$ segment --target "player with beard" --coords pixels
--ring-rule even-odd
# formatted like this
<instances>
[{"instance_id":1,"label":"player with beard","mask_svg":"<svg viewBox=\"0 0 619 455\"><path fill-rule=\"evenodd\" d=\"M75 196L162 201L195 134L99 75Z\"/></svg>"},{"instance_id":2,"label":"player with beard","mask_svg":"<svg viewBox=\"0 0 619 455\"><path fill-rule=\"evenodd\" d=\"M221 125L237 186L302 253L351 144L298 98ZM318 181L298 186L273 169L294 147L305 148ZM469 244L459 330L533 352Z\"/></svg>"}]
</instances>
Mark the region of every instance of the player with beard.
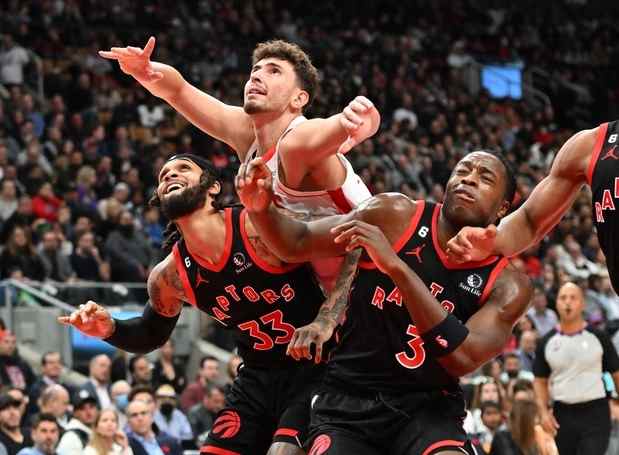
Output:
<instances>
[{"instance_id":1,"label":"player with beard","mask_svg":"<svg viewBox=\"0 0 619 455\"><path fill-rule=\"evenodd\" d=\"M447 240L464 225L484 226L496 221L507 212L515 190L515 180L507 162L501 156L488 152L473 152L457 164L447 184L444 204L411 200L400 194L382 194L372 198L347 215L334 216L307 223L287 216L274 208L270 172L259 158L240 168L236 183L240 197L262 239L279 257L291 262L341 254L362 247L367 257L360 262L358 274L353 283L349 306L341 332L341 340L330 357L322 389L312 401L309 454L456 454L471 451L461 424L466 412L458 377L473 371L501 352L515 324L527 310L531 292L528 278L511 266L506 258L494 256L483 262L458 265L449 262L444 252Z\"/></svg>"},{"instance_id":2,"label":"player with beard","mask_svg":"<svg viewBox=\"0 0 619 455\"><path fill-rule=\"evenodd\" d=\"M340 113L327 118L306 119L302 114L311 104L318 90L318 74L309 57L299 46L280 40L259 43L253 51L251 72L244 88L244 107L227 105L190 84L173 67L149 60L156 44L152 36L143 49L135 47L115 47L99 53L102 57L117 60L122 71L131 76L154 95L163 99L202 131L230 146L237 154L242 163L261 155L273 173L278 205L304 217L323 216L347 212L372 195L343 154L378 130L380 115L367 98L358 96ZM345 296L349 290L343 286L355 269L356 258L348 257L346 267L342 269L343 257L322 259L312 264L327 293L335 289ZM335 286L337 276L342 280Z\"/></svg>"},{"instance_id":3,"label":"player with beard","mask_svg":"<svg viewBox=\"0 0 619 455\"><path fill-rule=\"evenodd\" d=\"M287 346L296 328L310 323L324 300L324 296L309 264L291 265L283 263L261 244L250 221L241 207L222 208L216 200L221 188L215 168L205 160L191 154L183 154L170 158L161 169L156 193L150 203L160 206L164 215L174 221L167 227L165 246L172 246L172 252L161 262L155 266L148 279L149 301L141 317L124 321L114 320L106 310L94 302L88 302L70 315L59 318L60 322L72 325L87 335L98 337L123 350L138 353L149 352L161 346L169 337L177 321L184 301L195 306L238 335L238 346L244 365L226 398L226 407L219 413L202 453L224 454L301 454L300 443L306 436L311 395L324 370L323 366L307 360L297 361L286 355ZM316 351L316 363L321 362L321 348Z\"/></svg>"}]
</instances>

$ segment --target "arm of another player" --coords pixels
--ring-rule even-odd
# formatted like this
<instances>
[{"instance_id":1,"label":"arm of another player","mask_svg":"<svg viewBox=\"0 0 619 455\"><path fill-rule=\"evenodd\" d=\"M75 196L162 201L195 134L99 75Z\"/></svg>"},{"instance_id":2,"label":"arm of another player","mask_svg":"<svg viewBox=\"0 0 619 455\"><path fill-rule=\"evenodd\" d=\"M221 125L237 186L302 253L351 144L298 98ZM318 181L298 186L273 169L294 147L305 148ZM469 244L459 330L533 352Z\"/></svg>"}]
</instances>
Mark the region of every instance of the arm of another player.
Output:
<instances>
[{"instance_id":1,"label":"arm of another player","mask_svg":"<svg viewBox=\"0 0 619 455\"><path fill-rule=\"evenodd\" d=\"M317 118L303 122L283 138L280 145L280 155L287 178L301 179L307 172L320 163L339 152L346 153L353 147L376 133L380 125L380 114L369 99L358 95L342 112L325 119Z\"/></svg>"},{"instance_id":2,"label":"arm of another player","mask_svg":"<svg viewBox=\"0 0 619 455\"><path fill-rule=\"evenodd\" d=\"M493 254L500 254L510 257L538 243L559 221L575 200L579 190L586 181L590 157L595 144L599 128L579 132L570 138L562 147L556 157L549 174L534 189L524 204L517 210L503 219L497 227L479 228L465 227L453 238L448 243L447 253L454 260L458 262L482 260Z\"/></svg>"},{"instance_id":3,"label":"arm of another player","mask_svg":"<svg viewBox=\"0 0 619 455\"><path fill-rule=\"evenodd\" d=\"M434 357L451 375L459 377L471 372L501 352L511 333L513 327L526 311L529 305L531 294L530 280L525 275L510 268L505 268L499 277L485 305L464 324L448 312L431 293L425 284L413 270L397 256L386 237L378 227L360 221L352 221L339 226L336 230L341 233L335 240L347 244L347 249L363 247L380 270L390 276L402 294L404 303L415 326L415 334L421 337L424 342L424 351Z\"/></svg>"},{"instance_id":4,"label":"arm of another player","mask_svg":"<svg viewBox=\"0 0 619 455\"><path fill-rule=\"evenodd\" d=\"M185 298L183 287L175 267L174 259L170 255L154 267L148 279L148 291L150 299L144 309L142 316L126 320L119 320L113 319L108 311L103 307L92 301L88 302L69 315L59 317L58 321L64 324L73 326L85 334L90 336L99 338L125 351L135 353L148 353L158 348L166 342L175 326L180 314Z\"/></svg>"},{"instance_id":5,"label":"arm of another player","mask_svg":"<svg viewBox=\"0 0 619 455\"><path fill-rule=\"evenodd\" d=\"M316 221L306 222L289 217L277 209L273 201L272 180L272 174L261 158L256 158L249 163L241 165L235 180L236 189L241 202L247 210L248 214L262 241L283 261L292 263L299 262L305 262L313 258L322 257L334 257L346 254L345 247L333 242L334 236L330 230L344 220L350 219L354 216L354 212L341 216L330 216Z\"/></svg>"},{"instance_id":6,"label":"arm of another player","mask_svg":"<svg viewBox=\"0 0 619 455\"><path fill-rule=\"evenodd\" d=\"M99 55L108 59L117 60L122 71L133 77L152 94L163 99L186 118L194 125L213 137L226 143L237 151L239 155L244 154L251 144L254 138L249 117L241 107L228 105L209 95L187 82L177 70L171 66L162 63L152 62L150 58L155 46L155 37L150 37L144 48L130 46L126 47L113 47L108 51L100 51Z\"/></svg>"},{"instance_id":7,"label":"arm of another player","mask_svg":"<svg viewBox=\"0 0 619 455\"><path fill-rule=\"evenodd\" d=\"M317 316L310 324L296 329L288 345L287 354L298 360L305 358L312 359L310 351L312 344L316 346L314 359L317 364L321 362L323 344L329 340L338 324L348 303L352 283L355 277L358 263L362 250L358 249L347 254L333 289L328 297L319 309Z\"/></svg>"}]
</instances>

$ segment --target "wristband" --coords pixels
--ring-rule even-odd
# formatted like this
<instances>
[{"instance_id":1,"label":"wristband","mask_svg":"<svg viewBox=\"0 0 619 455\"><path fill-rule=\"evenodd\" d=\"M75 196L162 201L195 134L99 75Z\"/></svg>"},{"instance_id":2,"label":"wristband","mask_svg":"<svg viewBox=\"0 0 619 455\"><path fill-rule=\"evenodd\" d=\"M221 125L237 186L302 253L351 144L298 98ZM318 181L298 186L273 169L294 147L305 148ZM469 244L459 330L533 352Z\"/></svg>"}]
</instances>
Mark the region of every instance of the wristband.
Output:
<instances>
[{"instance_id":1,"label":"wristband","mask_svg":"<svg viewBox=\"0 0 619 455\"><path fill-rule=\"evenodd\" d=\"M449 314L446 318L434 327L425 333L420 335L424 342L424 348L426 353L434 357L441 357L449 354L458 348L464 341L468 335L469 331L467 327L458 320L453 314Z\"/></svg>"}]
</instances>

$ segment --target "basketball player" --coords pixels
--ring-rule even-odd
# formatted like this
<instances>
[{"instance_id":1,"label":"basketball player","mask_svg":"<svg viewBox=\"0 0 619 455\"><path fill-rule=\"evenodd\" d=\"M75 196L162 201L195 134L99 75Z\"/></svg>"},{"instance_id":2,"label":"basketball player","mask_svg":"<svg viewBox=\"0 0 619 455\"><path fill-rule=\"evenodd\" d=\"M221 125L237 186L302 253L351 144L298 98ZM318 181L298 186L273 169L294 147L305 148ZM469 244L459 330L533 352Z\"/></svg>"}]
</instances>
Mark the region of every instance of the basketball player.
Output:
<instances>
[{"instance_id":1,"label":"basketball player","mask_svg":"<svg viewBox=\"0 0 619 455\"><path fill-rule=\"evenodd\" d=\"M184 302L188 302L213 318L224 327L237 333L239 352L245 364L226 399L226 407L219 414L201 454L298 454L309 423L310 397L325 369L308 361L298 362L286 355L286 347L296 328L311 323L325 297L309 265L287 265L276 258L260 243L251 224L240 207L221 209L216 199L221 187L214 167L202 158L187 153L170 158L160 171L158 188L152 202L160 206L165 216L174 222L167 231L166 244L173 244L173 251L154 268L148 279L149 301L141 317L126 321L114 320L104 308L90 301L69 316L59 318L61 322L72 325L87 335L98 337L123 350L139 353L149 352L161 346L169 337L177 321Z\"/></svg>"},{"instance_id":2,"label":"basketball player","mask_svg":"<svg viewBox=\"0 0 619 455\"><path fill-rule=\"evenodd\" d=\"M318 73L307 55L296 45L279 40L258 44L253 53L253 66L244 90L244 104L243 108L225 104L188 83L172 66L150 61L156 40L152 36L143 49L132 47L121 48L115 47L108 52L100 52L101 56L118 61L122 70L133 77L154 95L162 98L196 126L209 135L228 144L243 161L262 155L274 174L275 190L279 207L287 209L303 217L331 215L350 211L372 195L343 155L356 144L373 135L378 129L380 116L370 101L363 97L357 97L341 113L325 119L306 119L302 114L315 97L318 86ZM297 359L303 355L308 358L311 344L319 349L321 344L330 338L336 325L334 318L345 305L359 256L358 252L345 257L323 258L313 262L314 269L324 289L330 296L314 322L297 330L290 345L289 354Z\"/></svg>"},{"instance_id":3,"label":"basketball player","mask_svg":"<svg viewBox=\"0 0 619 455\"><path fill-rule=\"evenodd\" d=\"M288 261L304 261L311 257L337 255L361 247L365 249L367 259L360 262L358 274L353 283L350 303L341 332L341 340L330 357L322 389L312 400L312 419L308 455L337 454L442 454L471 453L462 426L464 403L458 380L501 352L515 324L526 311L532 291L528 278L509 265L506 258L494 256L482 262L458 265L450 262L444 252L447 240L464 225L489 225L506 213L515 190L514 177L506 162L500 156L485 152L476 152L468 155L457 164L447 184L444 205L412 200L400 194L382 194L372 198L347 215L334 216L307 223L287 216L274 208L272 203L271 174L260 158L240 167L236 182L238 192L262 240L279 256Z\"/></svg>"},{"instance_id":4,"label":"basketball player","mask_svg":"<svg viewBox=\"0 0 619 455\"><path fill-rule=\"evenodd\" d=\"M540 241L559 221L572 204L582 186L588 184L592 191L592 208L600 247L605 255L610 278L615 291L619 293L619 247L615 246L619 229L619 216L615 209L619 199L619 121L602 124L595 129L581 131L570 138L559 151L548 175L536 186L527 200L519 209L502 220L498 227L491 225L487 227L466 227L448 242L449 255L456 261L482 260L492 254L515 255Z\"/></svg>"},{"instance_id":5,"label":"basketball player","mask_svg":"<svg viewBox=\"0 0 619 455\"><path fill-rule=\"evenodd\" d=\"M305 119L302 112L313 102L318 86L318 74L307 54L296 45L279 40L258 44L253 53L253 65L244 89L244 104L242 108L225 104L191 85L172 66L149 61L155 45L155 38L151 37L144 48L128 47L124 48L114 47L108 52L100 51L101 56L118 61L122 70L133 77L154 95L162 98L202 131L227 144L235 151L242 162L262 155L274 174L275 187L279 206L305 216L321 216L347 212L371 196L367 188L355 173L347 159L341 154L377 131L381 118L370 101L364 97L357 97L339 114L326 118ZM327 292L332 290L343 259L334 258L314 264L317 273Z\"/></svg>"}]
</instances>

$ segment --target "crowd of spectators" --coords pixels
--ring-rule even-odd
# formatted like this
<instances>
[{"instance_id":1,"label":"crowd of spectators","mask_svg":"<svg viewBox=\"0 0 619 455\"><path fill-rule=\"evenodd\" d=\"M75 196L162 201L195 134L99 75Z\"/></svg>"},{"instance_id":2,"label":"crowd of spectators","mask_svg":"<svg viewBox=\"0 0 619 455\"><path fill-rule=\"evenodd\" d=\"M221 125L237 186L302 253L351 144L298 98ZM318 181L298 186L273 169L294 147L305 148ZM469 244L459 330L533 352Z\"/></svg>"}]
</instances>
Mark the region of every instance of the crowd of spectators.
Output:
<instances>
[{"instance_id":1,"label":"crowd of spectators","mask_svg":"<svg viewBox=\"0 0 619 455\"><path fill-rule=\"evenodd\" d=\"M317 2L307 13L307 2L262 0L241 3L224 0L165 2L42 0L27 2L12 0L0 3L0 278L69 283L79 281L142 283L159 259L165 221L157 208L148 206L162 162L173 153L190 152L208 157L222 172L227 203L235 200L232 178L239 162L231 149L203 134L121 72L115 63L99 58L96 51L118 45L143 45L151 34L158 38L153 59L173 65L193 84L228 103L240 105L254 44L276 36L298 43L309 52L321 74L321 91L307 115L326 116L339 112L355 95L369 96L381 113L383 122L377 135L348 153L354 167L373 193L396 190L415 198L443 199L444 185L455 162L470 151L482 148L502 150L518 171L517 206L546 173L559 147L577 130L617 117L619 77L612 64L619 56L618 26L610 13L617 5L591 0L564 0L558 8L547 2L450 1L366 2L361 9L355 2ZM487 434L474 425L493 430L517 422L527 406L512 407L515 395L528 395L536 342L558 322L553 309L558 288L570 279L586 290L586 321L613 334L619 327L619 298L613 293L592 223L590 194L584 189L568 214L544 241L512 261L533 279L536 287L532 309L518 326L503 358L486 366L484 374L468 380L478 391L473 402L471 432L479 435L480 446L490 447ZM522 100L494 99L469 81L474 62L514 62L524 67L525 80L548 94L550 104L524 96ZM185 385L182 368L174 365L168 351L148 379L149 364L146 358L131 358L132 381L149 383L173 372L176 378L157 400L191 394L192 405L219 391L208 388L209 379ZM1 383L29 391L35 377L25 368L19 384L5 371L16 371L2 359ZM142 404L128 415L107 416L118 424L135 414L149 428ZM204 434L209 425L193 429L192 441ZM0 349L14 341L10 333L0 340ZM494 382L498 393L484 391ZM98 427L91 415L87 425ZM213 339L229 340L214 332ZM0 420L5 405L0 398ZM103 407L114 403L110 395Z\"/></svg>"}]
</instances>

